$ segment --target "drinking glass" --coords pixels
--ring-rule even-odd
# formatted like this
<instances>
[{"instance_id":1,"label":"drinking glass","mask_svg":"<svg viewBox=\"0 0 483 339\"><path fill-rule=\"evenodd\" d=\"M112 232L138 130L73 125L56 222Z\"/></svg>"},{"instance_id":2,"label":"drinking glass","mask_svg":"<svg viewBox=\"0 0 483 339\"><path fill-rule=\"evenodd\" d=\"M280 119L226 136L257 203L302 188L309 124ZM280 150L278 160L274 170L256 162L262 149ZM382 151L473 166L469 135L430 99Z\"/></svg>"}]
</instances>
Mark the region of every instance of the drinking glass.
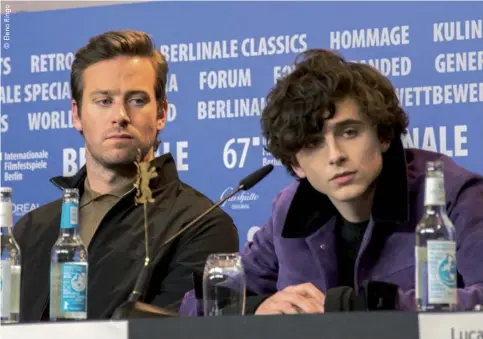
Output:
<instances>
[{"instance_id":1,"label":"drinking glass","mask_svg":"<svg viewBox=\"0 0 483 339\"><path fill-rule=\"evenodd\" d=\"M246 287L246 282L245 275L240 255L237 253L218 253L209 255L204 268L203 281L203 308L204 316L239 315L244 315L245 309Z\"/></svg>"}]
</instances>

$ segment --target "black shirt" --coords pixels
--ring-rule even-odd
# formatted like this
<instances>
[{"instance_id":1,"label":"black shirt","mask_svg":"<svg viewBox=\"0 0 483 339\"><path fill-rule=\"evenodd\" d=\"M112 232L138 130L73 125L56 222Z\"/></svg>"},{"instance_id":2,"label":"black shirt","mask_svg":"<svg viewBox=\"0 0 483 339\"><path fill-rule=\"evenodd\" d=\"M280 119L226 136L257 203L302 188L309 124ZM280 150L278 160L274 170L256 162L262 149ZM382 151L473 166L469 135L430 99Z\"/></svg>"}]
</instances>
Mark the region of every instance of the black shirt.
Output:
<instances>
[{"instance_id":1,"label":"black shirt","mask_svg":"<svg viewBox=\"0 0 483 339\"><path fill-rule=\"evenodd\" d=\"M354 279L355 263L359 250L368 222L368 221L356 223L349 222L341 217L338 220L336 228L337 253L338 263L338 286L345 286L354 287Z\"/></svg>"}]
</instances>

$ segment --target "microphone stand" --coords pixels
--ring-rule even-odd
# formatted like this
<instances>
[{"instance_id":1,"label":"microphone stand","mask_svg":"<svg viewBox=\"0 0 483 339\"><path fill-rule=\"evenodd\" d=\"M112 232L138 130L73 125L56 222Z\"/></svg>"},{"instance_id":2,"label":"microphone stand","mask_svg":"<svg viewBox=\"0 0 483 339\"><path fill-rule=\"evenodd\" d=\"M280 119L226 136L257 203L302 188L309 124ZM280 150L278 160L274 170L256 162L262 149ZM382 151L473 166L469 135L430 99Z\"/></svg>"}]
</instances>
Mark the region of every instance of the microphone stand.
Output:
<instances>
[{"instance_id":1,"label":"microphone stand","mask_svg":"<svg viewBox=\"0 0 483 339\"><path fill-rule=\"evenodd\" d=\"M150 180L158 176L154 167L150 166L150 162L141 162L141 151L138 149L138 156L135 164L137 168L137 178L134 186L137 191L135 199L136 205L143 203L144 217L145 255L144 265L136 282L133 290L129 296L128 300L115 309L111 319L117 320L127 318L141 318L164 317L169 317L176 316L176 313L145 303L138 301L143 296L146 283L150 275L150 265L148 227L147 204L154 202L149 184Z\"/></svg>"},{"instance_id":2,"label":"microphone stand","mask_svg":"<svg viewBox=\"0 0 483 339\"><path fill-rule=\"evenodd\" d=\"M150 167L148 162L140 162L139 159L136 163L138 171L138 178L134 186L137 190L136 200L136 204L143 203L144 207L144 222L145 244L145 251L146 255L144 265L132 291L127 301L122 304L115 310L111 319L138 318L167 317L174 317L178 314L165 309L138 301L142 298L151 273L151 265L149 256L147 210L147 202L154 202L151 191L149 187L149 181L157 175L154 167ZM165 241L162 246L162 248L178 237L204 217L240 191L249 189L255 185L273 170L273 165L267 165L249 175L239 182L238 187L229 194L220 200Z\"/></svg>"}]
</instances>

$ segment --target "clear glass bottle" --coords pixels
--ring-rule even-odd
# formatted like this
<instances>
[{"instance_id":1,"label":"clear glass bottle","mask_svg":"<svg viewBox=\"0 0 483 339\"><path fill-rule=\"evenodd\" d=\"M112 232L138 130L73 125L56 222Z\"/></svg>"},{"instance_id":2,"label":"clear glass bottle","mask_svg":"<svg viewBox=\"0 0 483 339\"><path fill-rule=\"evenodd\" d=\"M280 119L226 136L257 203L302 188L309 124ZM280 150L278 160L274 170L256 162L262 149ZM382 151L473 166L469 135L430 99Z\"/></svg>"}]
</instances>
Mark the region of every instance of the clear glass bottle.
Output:
<instances>
[{"instance_id":1,"label":"clear glass bottle","mask_svg":"<svg viewBox=\"0 0 483 339\"><path fill-rule=\"evenodd\" d=\"M14 238L12 229L13 225L12 189L8 187L0 187L0 251L1 256L0 267L0 318L2 323L15 323L19 322L20 308L21 268L21 253L19 245Z\"/></svg>"},{"instance_id":2,"label":"clear glass bottle","mask_svg":"<svg viewBox=\"0 0 483 339\"><path fill-rule=\"evenodd\" d=\"M79 210L79 191L76 189L65 189L63 199L60 229L60 234L51 252L50 305L50 321L69 320L83 320L87 319L88 256L86 247L83 242L79 234L78 212Z\"/></svg>"},{"instance_id":3,"label":"clear glass bottle","mask_svg":"<svg viewBox=\"0 0 483 339\"><path fill-rule=\"evenodd\" d=\"M424 204L425 209L424 214L416 229L416 246L415 250L416 268L415 280L416 292L416 303L419 311L451 311L456 309L457 303L457 284L455 228L448 216L446 210L446 198L444 182L444 169L442 161L434 161L426 163L426 170Z\"/></svg>"}]
</instances>

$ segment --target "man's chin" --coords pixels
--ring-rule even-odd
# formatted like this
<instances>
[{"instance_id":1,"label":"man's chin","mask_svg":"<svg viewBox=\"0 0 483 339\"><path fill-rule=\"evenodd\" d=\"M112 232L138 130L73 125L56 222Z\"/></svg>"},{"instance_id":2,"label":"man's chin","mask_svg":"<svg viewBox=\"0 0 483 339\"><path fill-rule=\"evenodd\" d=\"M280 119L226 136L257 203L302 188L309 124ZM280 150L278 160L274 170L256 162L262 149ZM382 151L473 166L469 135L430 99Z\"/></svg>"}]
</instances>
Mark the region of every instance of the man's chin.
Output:
<instances>
[{"instance_id":1,"label":"man's chin","mask_svg":"<svg viewBox=\"0 0 483 339\"><path fill-rule=\"evenodd\" d=\"M364 194L365 190L361 187L358 185L349 185L340 188L333 194L333 198L341 202L350 202L361 198Z\"/></svg>"},{"instance_id":2,"label":"man's chin","mask_svg":"<svg viewBox=\"0 0 483 339\"><path fill-rule=\"evenodd\" d=\"M127 150L120 151L118 150L102 158L104 163L107 167L116 167L130 165L134 165L134 162L137 161L137 152L132 150L129 151Z\"/></svg>"},{"instance_id":3,"label":"man's chin","mask_svg":"<svg viewBox=\"0 0 483 339\"><path fill-rule=\"evenodd\" d=\"M131 146L117 147L111 150L106 155L112 158L116 158L130 160L134 161L137 159L140 149L137 148L130 145Z\"/></svg>"}]
</instances>

